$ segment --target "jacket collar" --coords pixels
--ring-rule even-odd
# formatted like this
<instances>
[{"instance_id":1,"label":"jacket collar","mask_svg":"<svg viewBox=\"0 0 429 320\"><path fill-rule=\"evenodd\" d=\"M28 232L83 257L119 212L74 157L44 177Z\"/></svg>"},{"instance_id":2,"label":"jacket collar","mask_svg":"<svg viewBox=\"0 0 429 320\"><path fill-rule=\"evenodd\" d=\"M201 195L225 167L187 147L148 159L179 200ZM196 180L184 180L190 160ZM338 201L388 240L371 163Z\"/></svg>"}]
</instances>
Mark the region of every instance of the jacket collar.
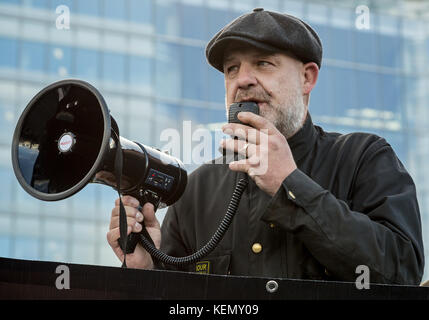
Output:
<instances>
[{"instance_id":1,"label":"jacket collar","mask_svg":"<svg viewBox=\"0 0 429 320\"><path fill-rule=\"evenodd\" d=\"M295 161L298 161L312 149L317 138L317 131L313 124L311 117L309 112L307 112L307 116L303 126L291 137L287 141L290 147Z\"/></svg>"}]
</instances>

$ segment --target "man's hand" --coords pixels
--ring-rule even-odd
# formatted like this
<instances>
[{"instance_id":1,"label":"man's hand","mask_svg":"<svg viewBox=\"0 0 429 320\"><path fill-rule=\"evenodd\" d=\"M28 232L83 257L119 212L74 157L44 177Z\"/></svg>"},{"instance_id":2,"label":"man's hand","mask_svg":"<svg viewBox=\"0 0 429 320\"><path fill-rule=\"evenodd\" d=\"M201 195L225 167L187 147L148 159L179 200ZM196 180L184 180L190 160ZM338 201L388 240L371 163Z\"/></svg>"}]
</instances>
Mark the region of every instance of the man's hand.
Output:
<instances>
[{"instance_id":1,"label":"man's hand","mask_svg":"<svg viewBox=\"0 0 429 320\"><path fill-rule=\"evenodd\" d=\"M155 215L154 206L150 203L146 203L143 207L141 212L138 210L139 204L138 200L130 196L123 196L122 200L126 211L128 228L127 233L128 236L131 232L140 232L141 228L145 226L155 245L159 250L161 239L160 225ZM114 209L113 207L109 230L107 234L107 239L109 244L118 258L122 262L124 259L124 255L117 240L120 238L119 221L119 200L117 198ZM147 251L138 243L133 253L127 254L126 260L128 267L134 268L151 269L153 268L153 260Z\"/></svg>"},{"instance_id":2,"label":"man's hand","mask_svg":"<svg viewBox=\"0 0 429 320\"><path fill-rule=\"evenodd\" d=\"M273 197L280 187L284 179L297 168L290 149L286 139L269 120L250 112L241 112L237 115L240 121L250 126L232 123L224 125L222 129L224 133L236 136L242 140L227 139L221 141L221 147L238 153L248 158L231 162L228 167L234 171L241 171L247 173L255 182L259 188Z\"/></svg>"}]
</instances>

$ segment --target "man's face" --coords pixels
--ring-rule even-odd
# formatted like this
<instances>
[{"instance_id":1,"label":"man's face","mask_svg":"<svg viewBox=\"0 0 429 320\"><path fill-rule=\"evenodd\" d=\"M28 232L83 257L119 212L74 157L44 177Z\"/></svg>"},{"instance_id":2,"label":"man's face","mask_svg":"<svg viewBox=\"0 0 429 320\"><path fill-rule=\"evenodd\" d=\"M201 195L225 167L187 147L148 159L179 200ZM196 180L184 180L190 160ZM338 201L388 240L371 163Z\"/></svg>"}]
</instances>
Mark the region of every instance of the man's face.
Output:
<instances>
[{"instance_id":1,"label":"man's face","mask_svg":"<svg viewBox=\"0 0 429 320\"><path fill-rule=\"evenodd\" d=\"M303 63L291 57L281 53L269 53L255 48L245 47L236 47L226 51L224 62L224 71L226 94L226 106L228 114L229 105L235 102L250 101L254 101L258 103L261 115L273 123L276 127L287 139L297 132L302 125L305 119L307 111L307 107L304 101L302 86L302 76L301 71Z\"/></svg>"}]
</instances>

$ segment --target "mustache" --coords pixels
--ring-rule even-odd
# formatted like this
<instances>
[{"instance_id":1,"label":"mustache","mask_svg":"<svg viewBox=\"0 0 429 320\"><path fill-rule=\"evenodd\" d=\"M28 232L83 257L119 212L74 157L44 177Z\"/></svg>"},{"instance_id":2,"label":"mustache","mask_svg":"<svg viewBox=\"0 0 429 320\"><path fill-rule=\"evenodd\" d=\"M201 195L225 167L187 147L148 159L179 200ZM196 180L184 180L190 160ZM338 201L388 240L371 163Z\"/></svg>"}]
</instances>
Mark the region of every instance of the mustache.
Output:
<instances>
[{"instance_id":1,"label":"mustache","mask_svg":"<svg viewBox=\"0 0 429 320\"><path fill-rule=\"evenodd\" d=\"M249 101L263 102L267 102L271 99L271 95L269 93L262 89L255 89L241 90L239 89L236 94L234 101L234 102Z\"/></svg>"}]
</instances>

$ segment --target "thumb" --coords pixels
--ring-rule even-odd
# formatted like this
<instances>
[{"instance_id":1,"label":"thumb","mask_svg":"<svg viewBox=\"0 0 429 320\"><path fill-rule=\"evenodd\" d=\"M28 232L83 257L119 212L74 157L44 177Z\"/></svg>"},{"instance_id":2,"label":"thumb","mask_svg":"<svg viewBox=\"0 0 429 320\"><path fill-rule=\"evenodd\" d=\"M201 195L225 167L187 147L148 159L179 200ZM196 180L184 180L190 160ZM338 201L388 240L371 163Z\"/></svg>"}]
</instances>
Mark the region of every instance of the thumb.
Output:
<instances>
[{"instance_id":1,"label":"thumb","mask_svg":"<svg viewBox=\"0 0 429 320\"><path fill-rule=\"evenodd\" d=\"M157 219L156 219L154 206L152 203L148 202L144 204L144 205L142 208L142 212L144 217L144 221L146 226L156 226L158 223Z\"/></svg>"}]
</instances>

